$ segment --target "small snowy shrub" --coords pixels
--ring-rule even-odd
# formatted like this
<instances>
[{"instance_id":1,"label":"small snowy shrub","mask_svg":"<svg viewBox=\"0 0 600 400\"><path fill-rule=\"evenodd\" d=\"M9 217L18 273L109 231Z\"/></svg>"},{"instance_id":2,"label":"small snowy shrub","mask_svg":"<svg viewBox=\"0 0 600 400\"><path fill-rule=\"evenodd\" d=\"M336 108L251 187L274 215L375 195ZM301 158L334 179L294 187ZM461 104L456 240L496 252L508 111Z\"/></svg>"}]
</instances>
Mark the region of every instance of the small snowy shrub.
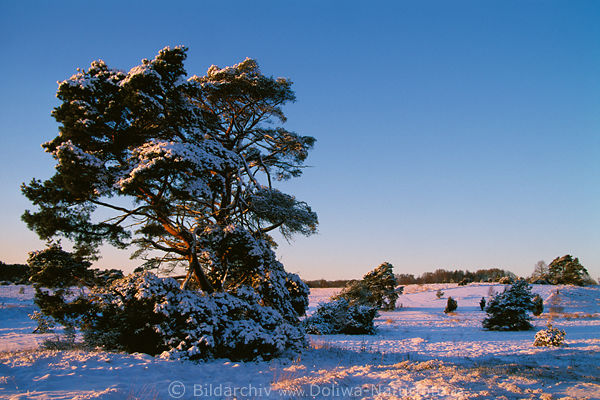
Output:
<instances>
[{"instance_id":1,"label":"small snowy shrub","mask_svg":"<svg viewBox=\"0 0 600 400\"><path fill-rule=\"evenodd\" d=\"M330 302L321 304L314 314L304 320L304 326L307 333L323 335L334 334L375 334L374 318L377 316L377 309L373 307L356 304L350 304L346 299L339 299Z\"/></svg>"},{"instance_id":2,"label":"small snowy shrub","mask_svg":"<svg viewBox=\"0 0 600 400\"><path fill-rule=\"evenodd\" d=\"M538 316L542 314L544 309L543 298L542 300L541 296L536 294L533 298L533 307L532 311L533 315Z\"/></svg>"},{"instance_id":3,"label":"small snowy shrub","mask_svg":"<svg viewBox=\"0 0 600 400\"><path fill-rule=\"evenodd\" d=\"M261 305L260 297L252 287L241 286L231 293L219 292L208 295L196 291L180 289L175 280L160 278L149 272L142 272L114 281L108 288L96 288L89 298L91 309L84 317L82 329L86 343L92 346L113 350L148 353L152 355L161 354L165 357L187 359L227 358L234 360L268 359L279 356L288 351L296 352L306 345L304 333L300 325L287 320L275 308Z\"/></svg>"},{"instance_id":4,"label":"small snowy shrub","mask_svg":"<svg viewBox=\"0 0 600 400\"><path fill-rule=\"evenodd\" d=\"M440 289L438 290L437 290L436 294L436 298L440 299L444 296L444 292Z\"/></svg>"},{"instance_id":5,"label":"small snowy shrub","mask_svg":"<svg viewBox=\"0 0 600 400\"><path fill-rule=\"evenodd\" d=\"M352 305L356 304L369 306L384 310L394 310L399 294L396 290L397 284L392 265L386 262L365 275L361 281L354 280L348 283L338 295L333 297L333 300L345 299Z\"/></svg>"},{"instance_id":6,"label":"small snowy shrub","mask_svg":"<svg viewBox=\"0 0 600 400\"><path fill-rule=\"evenodd\" d=\"M444 313L448 313L453 312L457 309L457 301L451 297L449 297L447 301L447 303Z\"/></svg>"},{"instance_id":7,"label":"small snowy shrub","mask_svg":"<svg viewBox=\"0 0 600 400\"><path fill-rule=\"evenodd\" d=\"M536 333L534 340L534 346L541 347L558 347L564 345L564 339L566 334L564 330L562 330L555 328L548 322L547 328L540 331Z\"/></svg>"},{"instance_id":8,"label":"small snowy shrub","mask_svg":"<svg viewBox=\"0 0 600 400\"><path fill-rule=\"evenodd\" d=\"M488 303L485 310L488 316L483 320L483 328L490 330L505 330L509 331L528 330L533 328L529 321L528 311L532 310L533 306L531 290L531 286L524 280L519 280L503 292L494 296Z\"/></svg>"}]
</instances>

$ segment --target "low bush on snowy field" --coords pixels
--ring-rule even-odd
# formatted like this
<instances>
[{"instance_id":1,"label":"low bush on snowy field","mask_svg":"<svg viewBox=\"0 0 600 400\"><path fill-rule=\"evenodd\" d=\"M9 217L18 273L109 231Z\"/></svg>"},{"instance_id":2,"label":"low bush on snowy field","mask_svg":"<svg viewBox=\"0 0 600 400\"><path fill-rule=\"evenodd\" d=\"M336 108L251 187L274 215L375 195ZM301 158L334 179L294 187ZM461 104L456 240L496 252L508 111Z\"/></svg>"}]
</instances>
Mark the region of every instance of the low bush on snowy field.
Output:
<instances>
[{"instance_id":1,"label":"low bush on snowy field","mask_svg":"<svg viewBox=\"0 0 600 400\"><path fill-rule=\"evenodd\" d=\"M195 291L180 289L176 281L169 278L160 278L149 272L135 273L115 282L108 287L94 290L89 297L90 308L83 318L82 330L86 344L111 350L160 354L164 357L186 359L228 358L234 360L268 359L282 355L288 351L297 352L306 345L303 328L287 320L274 308L260 305L260 298L253 288L241 286L235 292L206 294Z\"/></svg>"},{"instance_id":2,"label":"low bush on snowy field","mask_svg":"<svg viewBox=\"0 0 600 400\"><path fill-rule=\"evenodd\" d=\"M330 302L321 304L314 314L304 320L304 326L307 332L311 334L325 335L332 334L375 334L374 318L378 315L377 308L368 306L355 304L350 304L346 299L339 299Z\"/></svg>"},{"instance_id":3,"label":"low bush on snowy field","mask_svg":"<svg viewBox=\"0 0 600 400\"><path fill-rule=\"evenodd\" d=\"M541 347L558 347L564 345L564 339L566 334L564 330L562 330L555 328L548 322L547 328L540 331L536 333L534 340L534 346Z\"/></svg>"},{"instance_id":4,"label":"low bush on snowy field","mask_svg":"<svg viewBox=\"0 0 600 400\"><path fill-rule=\"evenodd\" d=\"M457 301L451 297L449 297L447 301L447 303L444 313L449 313L454 312L457 308Z\"/></svg>"},{"instance_id":5,"label":"low bush on snowy field","mask_svg":"<svg viewBox=\"0 0 600 400\"><path fill-rule=\"evenodd\" d=\"M112 350L145 353L187 359L227 358L237 360L267 359L298 351L307 344L299 316L305 314L309 290L296 274L287 273L270 248L254 246L252 252L240 252L239 259L231 259L232 250L229 246L230 259L245 267L228 271L228 278L221 281L221 290L210 293L181 289L176 281L157 277L149 272L137 273L83 290L89 282L79 277L86 275L89 264L54 245L45 250L31 253L29 261L36 290L35 301L41 312L31 316L38 322L38 332L48 331L54 325L63 325L66 332L80 328L86 345ZM244 232L231 228L228 233L237 234L237 240ZM73 285L82 286L78 291ZM214 282L220 282L211 274Z\"/></svg>"},{"instance_id":6,"label":"low bush on snowy field","mask_svg":"<svg viewBox=\"0 0 600 400\"><path fill-rule=\"evenodd\" d=\"M518 280L513 285L506 289L501 293L497 294L490 299L485 309L487 316L482 323L484 328L490 330L504 330L511 331L528 330L533 327L529 321L528 311L532 311L533 307L531 287L525 280Z\"/></svg>"},{"instance_id":7,"label":"low bush on snowy field","mask_svg":"<svg viewBox=\"0 0 600 400\"><path fill-rule=\"evenodd\" d=\"M535 295L533 298L533 315L538 316L542 314L544 309L543 300L540 295Z\"/></svg>"}]
</instances>

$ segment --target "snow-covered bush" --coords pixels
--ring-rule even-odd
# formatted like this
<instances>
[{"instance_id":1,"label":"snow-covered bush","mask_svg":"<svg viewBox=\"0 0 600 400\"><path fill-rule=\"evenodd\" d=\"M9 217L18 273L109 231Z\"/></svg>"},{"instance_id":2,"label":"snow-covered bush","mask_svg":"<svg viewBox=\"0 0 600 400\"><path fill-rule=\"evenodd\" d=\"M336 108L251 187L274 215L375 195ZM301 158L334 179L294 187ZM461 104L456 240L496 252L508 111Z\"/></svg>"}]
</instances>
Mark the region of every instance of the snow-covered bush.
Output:
<instances>
[{"instance_id":1,"label":"snow-covered bush","mask_svg":"<svg viewBox=\"0 0 600 400\"><path fill-rule=\"evenodd\" d=\"M275 308L261 305L262 301L255 289L247 286L239 286L235 291L206 294L196 291L181 289L175 280L160 278L149 272L136 273L114 282L108 287L95 289L89 297L90 309L85 315L82 330L87 344L112 350L161 354L166 357L187 359L228 358L234 360L268 359L279 356L289 351L298 351L306 345L303 328L298 324L288 320Z\"/></svg>"},{"instance_id":2,"label":"snow-covered bush","mask_svg":"<svg viewBox=\"0 0 600 400\"><path fill-rule=\"evenodd\" d=\"M244 228L230 225L222 228L216 226L205 229L199 237L198 245L199 263L207 273L207 278L210 284L218 291L233 292L241 285L252 287L260 297L261 304L274 308L286 319L294 323L304 314L308 305L308 296L310 289L297 275L286 272L283 265L278 261L270 243L266 239L257 238Z\"/></svg>"},{"instance_id":3,"label":"snow-covered bush","mask_svg":"<svg viewBox=\"0 0 600 400\"><path fill-rule=\"evenodd\" d=\"M445 307L444 313L448 313L453 312L457 309L457 301L451 297L448 297L447 302L446 309Z\"/></svg>"},{"instance_id":4,"label":"snow-covered bush","mask_svg":"<svg viewBox=\"0 0 600 400\"><path fill-rule=\"evenodd\" d=\"M531 286L524 280L518 280L507 289L491 298L485 309L487 316L483 321L483 328L490 330L506 330L510 331L521 330L530 330L532 326L529 321L528 312L533 309Z\"/></svg>"},{"instance_id":5,"label":"snow-covered bush","mask_svg":"<svg viewBox=\"0 0 600 400\"><path fill-rule=\"evenodd\" d=\"M369 306L357 304L351 304L345 299L339 299L326 303L320 304L314 314L304 320L304 326L307 333L323 335L332 334L375 334L374 318L377 316L377 309Z\"/></svg>"},{"instance_id":6,"label":"snow-covered bush","mask_svg":"<svg viewBox=\"0 0 600 400\"><path fill-rule=\"evenodd\" d=\"M533 303L533 310L532 308L533 315L538 316L542 314L544 309L544 303L542 298L540 295L536 294L532 299Z\"/></svg>"},{"instance_id":7,"label":"snow-covered bush","mask_svg":"<svg viewBox=\"0 0 600 400\"><path fill-rule=\"evenodd\" d=\"M362 280L358 280L350 281L342 290L338 295L333 297L334 300L345 299L352 305L365 305L385 310L394 310L399 295L395 288L397 284L392 265L386 262L365 275Z\"/></svg>"},{"instance_id":8,"label":"snow-covered bush","mask_svg":"<svg viewBox=\"0 0 600 400\"><path fill-rule=\"evenodd\" d=\"M534 339L534 346L543 347L558 347L564 345L564 339L566 334L564 330L562 330L555 328L548 322L547 328L537 332Z\"/></svg>"},{"instance_id":9,"label":"snow-covered bush","mask_svg":"<svg viewBox=\"0 0 600 400\"><path fill-rule=\"evenodd\" d=\"M203 263L213 258L213 269L208 276L218 290L210 293L193 290L182 290L174 280L159 278L149 272L136 273L109 283L91 287L91 292L76 297L69 287L59 285L89 284L96 281L77 278L86 271L87 264L79 262L68 253L56 248L31 254L32 271L41 271L33 277L44 276L43 283L57 286L49 289L36 283L36 300L42 312L67 328L80 327L86 343L91 346L120 351L162 354L175 358L196 359L223 357L235 360L268 359L290 352L298 352L305 344L305 334L298 317L306 312L309 290L297 275L286 272L267 242L253 237L243 230L231 227L220 236L205 231L206 243L201 240ZM46 329L45 320L35 315L41 330ZM226 264L230 267L220 276L222 264Z\"/></svg>"},{"instance_id":10,"label":"snow-covered bush","mask_svg":"<svg viewBox=\"0 0 600 400\"><path fill-rule=\"evenodd\" d=\"M437 299L441 299L444 295L444 292L440 289L438 289L436 293L436 297Z\"/></svg>"}]
</instances>

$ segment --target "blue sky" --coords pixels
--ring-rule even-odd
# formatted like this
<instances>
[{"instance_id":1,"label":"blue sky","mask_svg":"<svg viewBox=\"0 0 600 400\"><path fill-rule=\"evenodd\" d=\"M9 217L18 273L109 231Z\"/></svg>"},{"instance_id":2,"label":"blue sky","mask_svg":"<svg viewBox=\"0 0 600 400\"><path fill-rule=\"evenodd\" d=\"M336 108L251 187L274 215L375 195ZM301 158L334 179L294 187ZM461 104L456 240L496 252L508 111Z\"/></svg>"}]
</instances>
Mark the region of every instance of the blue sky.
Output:
<instances>
[{"instance_id":1,"label":"blue sky","mask_svg":"<svg viewBox=\"0 0 600 400\"><path fill-rule=\"evenodd\" d=\"M313 206L320 218L319 235L298 238L288 245L284 240L277 251L286 268L306 278L357 278L385 260L394 264L396 271L416 274L442 267L468 269L500 267L528 276L538 260L548 261L568 253L579 257L594 278L600 277L600 34L600 3L593 1L400 1L378 2L327 1L131 2L2 1L0 5L1 81L0 109L1 157L0 261L24 262L27 251L44 247L19 219L29 205L18 186L34 177L49 178L54 164L39 144L57 135L57 125L49 114L56 104L56 84L99 57L114 67L127 70L167 45L188 45L187 72L202 75L211 64L227 66L249 57L257 59L265 74L292 78L298 101L286 108L289 129L318 138L305 175L281 186ZM135 263L124 253L106 249L98 266L131 268Z\"/></svg>"}]
</instances>

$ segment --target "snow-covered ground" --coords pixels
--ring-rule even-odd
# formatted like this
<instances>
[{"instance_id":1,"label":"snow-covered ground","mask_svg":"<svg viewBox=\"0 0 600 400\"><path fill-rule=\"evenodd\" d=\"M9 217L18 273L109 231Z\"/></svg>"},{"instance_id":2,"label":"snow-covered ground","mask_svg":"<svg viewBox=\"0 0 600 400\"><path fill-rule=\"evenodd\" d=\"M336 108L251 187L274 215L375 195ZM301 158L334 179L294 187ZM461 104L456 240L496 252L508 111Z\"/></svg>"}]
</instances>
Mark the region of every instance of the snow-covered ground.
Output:
<instances>
[{"instance_id":1,"label":"snow-covered ground","mask_svg":"<svg viewBox=\"0 0 600 400\"><path fill-rule=\"evenodd\" d=\"M31 287L22 286L0 286L0 399L100 399L299 398L520 399L600 399L600 287L534 286L534 291L547 300L558 290L564 312L553 317L553 325L566 331L567 347L554 349L532 347L535 331L545 327L549 317L547 313L533 319L535 330L526 332L488 332L481 329L482 312L478 303L492 291L502 291L503 285L476 284L460 287L449 284L407 286L397 302L403 307L394 312L382 312L377 320L378 334L373 336L311 336L311 347L294 359L283 359L266 362L236 363L224 360L201 363L169 361L142 354L121 354L73 349L60 351L42 350L39 344L49 336L30 334L36 325L26 316L34 310ZM309 313L338 290L334 289L312 289ZM451 316L442 312L449 295L458 300L458 310ZM436 299L437 289L443 289L444 298Z\"/></svg>"}]
</instances>

